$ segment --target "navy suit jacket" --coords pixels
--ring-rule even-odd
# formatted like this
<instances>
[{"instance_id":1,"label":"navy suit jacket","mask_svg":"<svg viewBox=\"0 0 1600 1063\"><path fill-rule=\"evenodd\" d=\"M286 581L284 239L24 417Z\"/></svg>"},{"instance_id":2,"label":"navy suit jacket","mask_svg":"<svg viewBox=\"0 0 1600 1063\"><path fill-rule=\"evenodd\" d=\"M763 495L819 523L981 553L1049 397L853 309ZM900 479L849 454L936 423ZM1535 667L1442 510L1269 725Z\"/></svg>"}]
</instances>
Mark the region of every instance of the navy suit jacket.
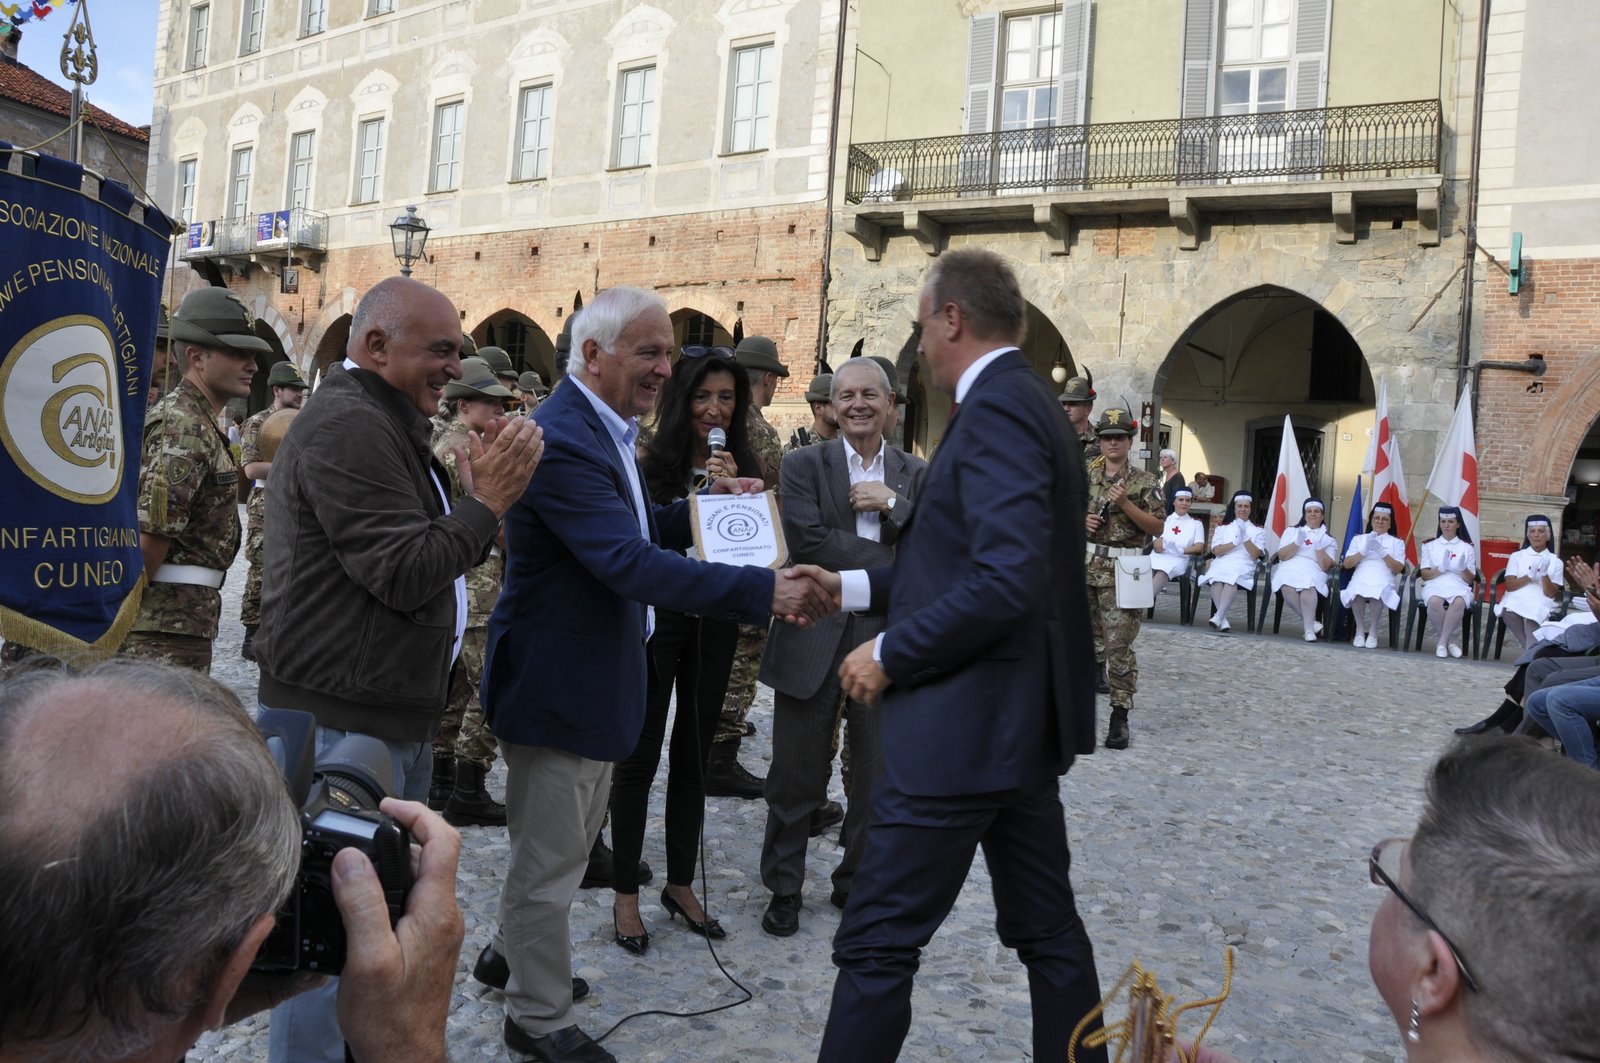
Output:
<instances>
[{"instance_id":1,"label":"navy suit jacket","mask_svg":"<svg viewBox=\"0 0 1600 1063\"><path fill-rule=\"evenodd\" d=\"M1033 785L1067 770L1074 756L1095 750L1095 669L1085 572L1086 479L1080 452L1054 395L1018 352L1011 350L984 368L964 399L923 479L915 515L900 536L893 568L871 570L874 609L887 605L889 624L882 643L882 664L893 683L882 704L883 779L905 794L934 796L986 793Z\"/></svg>"},{"instance_id":2,"label":"navy suit jacket","mask_svg":"<svg viewBox=\"0 0 1600 1063\"><path fill-rule=\"evenodd\" d=\"M539 407L537 419L544 429L545 453L526 491L505 516L507 566L502 592L488 623L486 655L480 693L485 717L497 737L516 744L557 748L594 760L620 761L633 751L642 728L647 686L646 603L694 614L760 622L769 617L775 574L769 569L707 564L662 547L686 548L691 541L687 500L656 508L646 499L651 541L643 539L623 461L604 423L578 385L569 381Z\"/></svg>"}]
</instances>

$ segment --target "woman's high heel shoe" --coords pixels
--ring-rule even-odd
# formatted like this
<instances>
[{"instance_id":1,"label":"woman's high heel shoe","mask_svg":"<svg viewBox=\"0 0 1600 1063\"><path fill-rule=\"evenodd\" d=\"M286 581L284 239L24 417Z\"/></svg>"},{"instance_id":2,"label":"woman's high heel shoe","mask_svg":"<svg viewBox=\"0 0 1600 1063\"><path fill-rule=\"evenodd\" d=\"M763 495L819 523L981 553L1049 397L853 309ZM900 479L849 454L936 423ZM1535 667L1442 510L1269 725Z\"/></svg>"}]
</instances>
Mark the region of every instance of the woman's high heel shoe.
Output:
<instances>
[{"instance_id":1,"label":"woman's high heel shoe","mask_svg":"<svg viewBox=\"0 0 1600 1063\"><path fill-rule=\"evenodd\" d=\"M661 895L661 904L674 920L679 914L683 916L690 930L704 937L720 940L726 938L726 932L717 920L709 918L702 922L691 918L678 902L673 899L664 888Z\"/></svg>"},{"instance_id":2,"label":"woman's high heel shoe","mask_svg":"<svg viewBox=\"0 0 1600 1063\"><path fill-rule=\"evenodd\" d=\"M616 944L633 954L642 956L647 952L649 944L649 932L645 931L638 935L625 935L618 930L614 912L614 940Z\"/></svg>"}]
</instances>

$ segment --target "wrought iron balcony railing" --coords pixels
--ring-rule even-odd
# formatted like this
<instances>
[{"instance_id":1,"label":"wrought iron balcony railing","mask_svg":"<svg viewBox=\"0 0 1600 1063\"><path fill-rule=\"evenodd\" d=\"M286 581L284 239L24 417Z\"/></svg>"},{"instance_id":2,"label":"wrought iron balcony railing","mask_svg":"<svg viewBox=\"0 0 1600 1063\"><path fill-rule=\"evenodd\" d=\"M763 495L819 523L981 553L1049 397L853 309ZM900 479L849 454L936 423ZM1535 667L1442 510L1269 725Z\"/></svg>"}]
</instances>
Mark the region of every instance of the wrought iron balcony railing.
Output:
<instances>
[{"instance_id":1,"label":"wrought iron balcony railing","mask_svg":"<svg viewBox=\"0 0 1600 1063\"><path fill-rule=\"evenodd\" d=\"M278 248L292 247L296 253L325 251L327 246L327 214L299 207L286 210L224 218L191 224L184 258L212 258L246 256L253 253L270 254Z\"/></svg>"},{"instance_id":2,"label":"wrought iron balcony railing","mask_svg":"<svg viewBox=\"0 0 1600 1063\"><path fill-rule=\"evenodd\" d=\"M1363 176L1416 177L1440 172L1442 107L1437 99L1405 102L1188 119L1064 126L851 145L846 197L851 203L1028 194L1160 186L1241 184L1289 180L1339 180Z\"/></svg>"}]
</instances>

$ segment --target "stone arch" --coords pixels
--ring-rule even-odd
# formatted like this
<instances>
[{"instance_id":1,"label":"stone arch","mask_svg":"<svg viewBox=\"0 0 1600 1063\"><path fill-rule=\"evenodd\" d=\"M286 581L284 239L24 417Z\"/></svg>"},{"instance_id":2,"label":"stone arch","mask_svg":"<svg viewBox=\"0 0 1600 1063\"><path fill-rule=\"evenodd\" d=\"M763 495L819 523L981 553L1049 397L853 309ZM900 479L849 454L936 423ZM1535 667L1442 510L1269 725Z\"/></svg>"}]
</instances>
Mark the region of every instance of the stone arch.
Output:
<instances>
[{"instance_id":1,"label":"stone arch","mask_svg":"<svg viewBox=\"0 0 1600 1063\"><path fill-rule=\"evenodd\" d=\"M1531 494L1560 495L1564 493L1572 464L1585 438L1600 415L1600 359L1584 359L1584 364L1561 386L1559 396L1548 416L1538 419L1531 453L1550 455L1556 460L1541 463L1528 463L1524 465L1520 490Z\"/></svg>"},{"instance_id":2,"label":"stone arch","mask_svg":"<svg viewBox=\"0 0 1600 1063\"><path fill-rule=\"evenodd\" d=\"M297 351L290 322L270 303L265 295L257 295L253 301L251 308L258 323L264 323L276 337L283 356L294 362L304 374L305 368Z\"/></svg>"},{"instance_id":3,"label":"stone arch","mask_svg":"<svg viewBox=\"0 0 1600 1063\"><path fill-rule=\"evenodd\" d=\"M1151 399L1156 411L1156 431L1169 421L1175 433L1168 445L1178 453L1180 471L1190 475L1203 471L1227 480L1227 489L1259 490L1272 479L1285 415L1292 417L1312 490L1332 506L1342 489L1352 485L1371 436L1377 377L1367 350L1338 316L1306 293L1270 283L1238 288L1194 315L1156 368ZM1123 398L1100 387L1103 404Z\"/></svg>"},{"instance_id":4,"label":"stone arch","mask_svg":"<svg viewBox=\"0 0 1600 1063\"><path fill-rule=\"evenodd\" d=\"M480 346L493 345L506 349L519 373L528 370L537 371L548 384L556 378L555 351L554 341L549 332L530 315L523 311L509 307L502 307L484 317L470 332L475 342ZM503 327L512 321L522 326L522 341L518 350L516 343L508 343Z\"/></svg>"},{"instance_id":5,"label":"stone arch","mask_svg":"<svg viewBox=\"0 0 1600 1063\"><path fill-rule=\"evenodd\" d=\"M1188 318L1188 323L1174 332L1159 333L1151 327L1124 339L1149 353L1160 352L1161 364L1156 376L1156 391L1165 383L1165 371L1172 355L1211 314L1242 292L1263 287L1279 288L1304 297L1334 316L1366 354L1370 367L1395 365L1405 360L1400 354L1376 361L1370 351L1390 355L1395 346L1385 341L1385 323L1349 281L1334 270L1305 257L1270 248L1262 248L1230 260L1226 268L1198 268L1178 281L1185 305L1204 309Z\"/></svg>"},{"instance_id":6,"label":"stone arch","mask_svg":"<svg viewBox=\"0 0 1600 1063\"><path fill-rule=\"evenodd\" d=\"M679 321L683 312L699 313L711 318L732 335L736 327L743 320L737 301L726 296L705 290L680 290L659 293L666 303L669 314L675 323Z\"/></svg>"},{"instance_id":7,"label":"stone arch","mask_svg":"<svg viewBox=\"0 0 1600 1063\"><path fill-rule=\"evenodd\" d=\"M344 287L326 302L310 330L310 337L306 343L300 366L302 373L310 379L311 374L318 366L314 355L319 352L328 331L340 317L352 317L359 300L359 294L354 288Z\"/></svg>"}]
</instances>

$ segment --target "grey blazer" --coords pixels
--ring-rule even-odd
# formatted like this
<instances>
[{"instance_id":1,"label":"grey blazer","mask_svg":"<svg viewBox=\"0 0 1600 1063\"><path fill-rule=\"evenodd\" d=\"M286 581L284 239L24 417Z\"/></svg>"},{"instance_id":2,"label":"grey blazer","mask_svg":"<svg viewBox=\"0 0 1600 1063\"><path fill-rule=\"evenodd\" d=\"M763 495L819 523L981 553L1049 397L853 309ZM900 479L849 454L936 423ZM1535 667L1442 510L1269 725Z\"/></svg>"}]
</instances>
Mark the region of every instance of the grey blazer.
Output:
<instances>
[{"instance_id":1,"label":"grey blazer","mask_svg":"<svg viewBox=\"0 0 1600 1063\"><path fill-rule=\"evenodd\" d=\"M781 474L782 523L792 562L815 564L830 570L865 569L892 564L896 540L911 518L927 463L890 445L884 452L885 482L899 497L892 514L882 515L880 542L857 536L854 512L848 501L850 484L845 441L839 438L789 452L784 458ZM883 631L885 617L834 613L808 628L797 628L779 622L772 625L762 660L760 680L780 692L799 699L813 697L833 668L846 632L856 641L842 649L846 652Z\"/></svg>"}]
</instances>

